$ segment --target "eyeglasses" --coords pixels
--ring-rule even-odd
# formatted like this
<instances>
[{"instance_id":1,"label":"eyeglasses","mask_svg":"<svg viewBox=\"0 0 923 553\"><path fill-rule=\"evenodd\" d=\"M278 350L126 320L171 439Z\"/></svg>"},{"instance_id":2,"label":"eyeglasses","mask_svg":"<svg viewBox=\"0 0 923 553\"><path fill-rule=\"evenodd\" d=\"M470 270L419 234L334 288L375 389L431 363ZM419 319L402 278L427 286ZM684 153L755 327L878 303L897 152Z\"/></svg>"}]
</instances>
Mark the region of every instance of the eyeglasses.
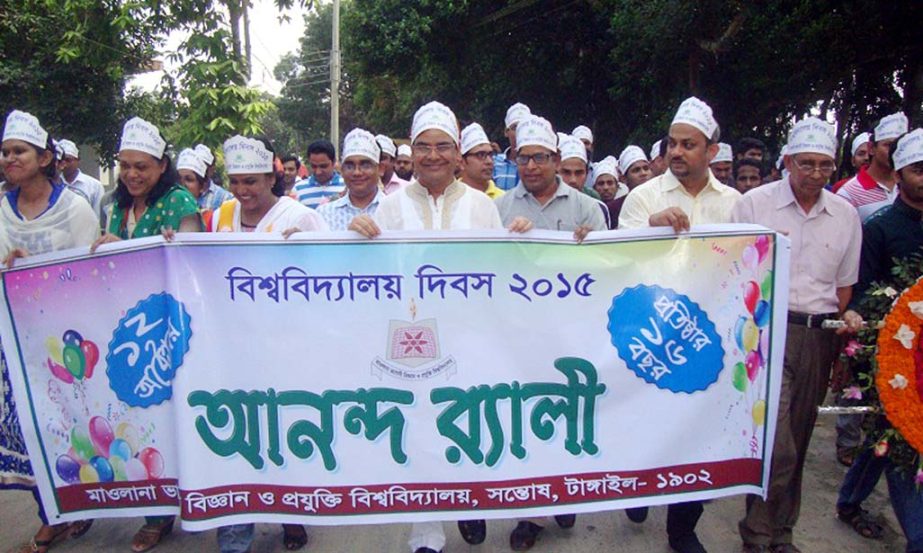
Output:
<instances>
[{"instance_id":1,"label":"eyeglasses","mask_svg":"<svg viewBox=\"0 0 923 553\"><path fill-rule=\"evenodd\" d=\"M364 160L358 163L352 162L344 162L342 165L342 170L345 172L350 172L358 170L365 171L370 171L378 165L373 162L369 160Z\"/></svg>"},{"instance_id":2,"label":"eyeglasses","mask_svg":"<svg viewBox=\"0 0 923 553\"><path fill-rule=\"evenodd\" d=\"M534 161L536 165L544 165L550 162L553 158L553 154L539 153L529 155L518 155L516 158L517 165L522 166L527 166L530 161Z\"/></svg>"},{"instance_id":3,"label":"eyeglasses","mask_svg":"<svg viewBox=\"0 0 923 553\"><path fill-rule=\"evenodd\" d=\"M795 160L794 164L799 171L806 174L811 174L818 170L823 176L828 176L832 175L836 168L836 164L832 162L822 162L818 164L806 161Z\"/></svg>"},{"instance_id":4,"label":"eyeglasses","mask_svg":"<svg viewBox=\"0 0 923 553\"><path fill-rule=\"evenodd\" d=\"M476 157L479 161L483 162L488 159L492 159L493 153L492 151L482 151L480 152L468 153L463 156L466 157Z\"/></svg>"},{"instance_id":5,"label":"eyeglasses","mask_svg":"<svg viewBox=\"0 0 923 553\"><path fill-rule=\"evenodd\" d=\"M440 155L445 155L453 151L455 147L455 144L451 142L441 142L434 145L425 143L416 143L412 145L413 152L417 155L424 156L428 155L434 151Z\"/></svg>"}]
</instances>

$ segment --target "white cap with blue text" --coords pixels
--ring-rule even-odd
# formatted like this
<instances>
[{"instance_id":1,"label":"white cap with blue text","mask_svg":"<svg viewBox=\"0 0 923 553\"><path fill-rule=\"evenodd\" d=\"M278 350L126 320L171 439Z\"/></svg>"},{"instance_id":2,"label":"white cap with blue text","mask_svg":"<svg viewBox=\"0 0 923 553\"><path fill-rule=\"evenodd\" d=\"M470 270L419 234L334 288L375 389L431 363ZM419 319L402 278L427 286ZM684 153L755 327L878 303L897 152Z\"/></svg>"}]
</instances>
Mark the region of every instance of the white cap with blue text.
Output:
<instances>
[{"instance_id":1,"label":"white cap with blue text","mask_svg":"<svg viewBox=\"0 0 923 553\"><path fill-rule=\"evenodd\" d=\"M531 115L531 111L529 107L524 104L517 102L508 108L504 121L506 128L510 128L514 124L518 124L523 119Z\"/></svg>"},{"instance_id":2,"label":"white cap with blue text","mask_svg":"<svg viewBox=\"0 0 923 553\"><path fill-rule=\"evenodd\" d=\"M690 97L681 104L670 126L680 123L689 125L699 130L709 139L713 138L718 127L710 106L696 97Z\"/></svg>"},{"instance_id":3,"label":"white cap with blue text","mask_svg":"<svg viewBox=\"0 0 923 553\"><path fill-rule=\"evenodd\" d=\"M618 170L617 166L618 162L613 156L607 156L606 158L594 164L592 178L592 183L595 184L597 179L602 175L607 174L618 180Z\"/></svg>"},{"instance_id":4,"label":"white cap with blue text","mask_svg":"<svg viewBox=\"0 0 923 553\"><path fill-rule=\"evenodd\" d=\"M355 128L348 133L344 139L342 154L342 159L346 159L353 156L357 156L366 158L376 163L380 161L381 148L376 136L365 130L360 128Z\"/></svg>"},{"instance_id":5,"label":"white cap with blue text","mask_svg":"<svg viewBox=\"0 0 923 553\"><path fill-rule=\"evenodd\" d=\"M907 117L903 112L898 112L882 118L874 130L874 139L876 142L884 140L894 139L908 132L909 126L909 122Z\"/></svg>"},{"instance_id":6,"label":"white cap with blue text","mask_svg":"<svg viewBox=\"0 0 923 553\"><path fill-rule=\"evenodd\" d=\"M711 160L711 163L726 162L733 162L733 151L731 145L726 143L720 142L718 151L714 159Z\"/></svg>"},{"instance_id":7,"label":"white cap with blue text","mask_svg":"<svg viewBox=\"0 0 923 553\"><path fill-rule=\"evenodd\" d=\"M199 154L198 152L191 148L187 148L182 150L177 158L177 170L183 169L192 171L201 177L205 177L207 167L205 162Z\"/></svg>"},{"instance_id":8,"label":"white cap with blue text","mask_svg":"<svg viewBox=\"0 0 923 553\"><path fill-rule=\"evenodd\" d=\"M579 159L587 164L588 158L585 144L580 139L575 136L565 134L562 138L559 139L558 148L560 152L560 157L561 161L568 159Z\"/></svg>"},{"instance_id":9,"label":"white cap with blue text","mask_svg":"<svg viewBox=\"0 0 923 553\"><path fill-rule=\"evenodd\" d=\"M395 144L391 138L383 134L379 134L374 137L380 148L381 152L395 158L397 152Z\"/></svg>"},{"instance_id":10,"label":"white cap with blue text","mask_svg":"<svg viewBox=\"0 0 923 553\"><path fill-rule=\"evenodd\" d=\"M784 154L789 156L801 153L813 153L825 155L832 158L836 158L836 135L834 126L815 117L807 117L794 125L789 135Z\"/></svg>"},{"instance_id":11,"label":"white cap with blue text","mask_svg":"<svg viewBox=\"0 0 923 553\"><path fill-rule=\"evenodd\" d=\"M166 142L160 135L159 131L156 126L139 117L134 117L124 124L119 151L131 150L146 153L157 159L162 159L166 147Z\"/></svg>"},{"instance_id":12,"label":"white cap with blue text","mask_svg":"<svg viewBox=\"0 0 923 553\"><path fill-rule=\"evenodd\" d=\"M871 135L867 132L863 132L854 138L852 142L851 151L851 155L855 156L859 148L870 141Z\"/></svg>"},{"instance_id":13,"label":"white cap with blue text","mask_svg":"<svg viewBox=\"0 0 923 553\"><path fill-rule=\"evenodd\" d=\"M651 147L649 158L651 160L656 159L654 158L660 157L660 152L662 139L655 142Z\"/></svg>"},{"instance_id":14,"label":"white cap with blue text","mask_svg":"<svg viewBox=\"0 0 923 553\"><path fill-rule=\"evenodd\" d=\"M557 152L557 136L550 122L542 117L531 115L519 122L516 131L516 140L517 148L521 149L528 146L538 146L543 147L553 152Z\"/></svg>"},{"instance_id":15,"label":"white cap with blue text","mask_svg":"<svg viewBox=\"0 0 923 553\"><path fill-rule=\"evenodd\" d=\"M42 127L36 117L26 112L15 110L8 114L5 124L2 141L13 139L21 140L43 149L47 147L48 133Z\"/></svg>"},{"instance_id":16,"label":"white cap with blue text","mask_svg":"<svg viewBox=\"0 0 923 553\"><path fill-rule=\"evenodd\" d=\"M200 157L206 164L208 167L214 163L215 159L214 155L209 147L204 144L197 144L194 149L198 153Z\"/></svg>"},{"instance_id":17,"label":"white cap with blue text","mask_svg":"<svg viewBox=\"0 0 923 553\"><path fill-rule=\"evenodd\" d=\"M223 148L226 171L228 175L251 174L262 174L274 172L273 161L273 153L268 150L262 141L237 135L224 142Z\"/></svg>"},{"instance_id":18,"label":"white cap with blue text","mask_svg":"<svg viewBox=\"0 0 923 553\"><path fill-rule=\"evenodd\" d=\"M61 139L57 141L57 145L62 151L64 156L69 156L79 160L79 150L77 146L73 141L66 139Z\"/></svg>"},{"instance_id":19,"label":"white cap with blue text","mask_svg":"<svg viewBox=\"0 0 923 553\"><path fill-rule=\"evenodd\" d=\"M585 140L592 144L594 142L593 138L593 134L590 128L584 125L579 125L573 129L571 135L576 138L581 140Z\"/></svg>"},{"instance_id":20,"label":"white cap with blue text","mask_svg":"<svg viewBox=\"0 0 923 553\"><path fill-rule=\"evenodd\" d=\"M415 142L418 136L425 131L430 130L436 130L441 131L448 135L456 145L459 145L459 128L457 118L450 108L436 101L432 101L418 109L414 116L411 128L411 142Z\"/></svg>"},{"instance_id":21,"label":"white cap with blue text","mask_svg":"<svg viewBox=\"0 0 923 553\"><path fill-rule=\"evenodd\" d=\"M412 157L412 149L409 145L405 144L401 144L397 149L397 156L403 156Z\"/></svg>"},{"instance_id":22,"label":"white cap with blue text","mask_svg":"<svg viewBox=\"0 0 923 553\"><path fill-rule=\"evenodd\" d=\"M461 151L462 155L467 154L470 150L479 145L490 144L490 142L484 130L480 124L476 123L472 123L464 128L461 133Z\"/></svg>"},{"instance_id":23,"label":"white cap with blue text","mask_svg":"<svg viewBox=\"0 0 923 553\"><path fill-rule=\"evenodd\" d=\"M896 172L899 171L905 167L923 161L923 129L918 128L900 138L897 143L893 157Z\"/></svg>"},{"instance_id":24,"label":"white cap with blue text","mask_svg":"<svg viewBox=\"0 0 923 553\"><path fill-rule=\"evenodd\" d=\"M635 163L642 160L647 161L647 159L642 149L636 145L629 145L620 154L618 162L618 169L622 174L626 174L631 166Z\"/></svg>"}]
</instances>

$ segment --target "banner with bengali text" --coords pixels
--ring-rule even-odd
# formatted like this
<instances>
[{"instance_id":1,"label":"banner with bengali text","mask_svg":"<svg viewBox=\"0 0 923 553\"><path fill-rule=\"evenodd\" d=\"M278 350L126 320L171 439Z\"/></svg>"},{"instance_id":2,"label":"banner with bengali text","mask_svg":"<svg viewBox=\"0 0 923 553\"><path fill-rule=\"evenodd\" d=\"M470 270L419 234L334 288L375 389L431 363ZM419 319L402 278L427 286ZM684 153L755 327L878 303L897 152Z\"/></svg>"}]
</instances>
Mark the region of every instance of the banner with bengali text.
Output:
<instances>
[{"instance_id":1,"label":"banner with bengali text","mask_svg":"<svg viewBox=\"0 0 923 553\"><path fill-rule=\"evenodd\" d=\"M787 239L759 226L717 225L678 235L663 229L597 233L580 245L564 232L536 231L518 237L504 232L390 233L373 240L357 240L352 233L302 234L289 238L247 235L184 235L169 243L153 238L104 246L95 256L78 249L30 258L3 272L0 335L21 423L42 498L51 521L177 513L186 529L201 530L238 522L299 522L320 525L516 517L599 511L766 491L781 374L787 303L789 245Z\"/></svg>"}]
</instances>

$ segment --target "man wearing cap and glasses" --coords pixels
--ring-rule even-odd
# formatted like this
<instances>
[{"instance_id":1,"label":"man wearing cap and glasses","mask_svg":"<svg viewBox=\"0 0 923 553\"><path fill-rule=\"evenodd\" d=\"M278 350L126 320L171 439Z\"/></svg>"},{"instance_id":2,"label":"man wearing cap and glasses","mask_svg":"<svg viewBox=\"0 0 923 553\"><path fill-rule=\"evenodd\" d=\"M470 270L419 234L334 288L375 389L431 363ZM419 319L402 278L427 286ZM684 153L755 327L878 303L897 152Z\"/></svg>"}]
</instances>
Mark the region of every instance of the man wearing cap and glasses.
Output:
<instances>
[{"instance_id":1,"label":"man wearing cap and glasses","mask_svg":"<svg viewBox=\"0 0 923 553\"><path fill-rule=\"evenodd\" d=\"M461 161L459 127L454 113L440 102L430 102L417 110L412 123L411 137L414 163L417 176L409 185L382 199L374 215L362 214L355 217L347 228L373 239L384 230L446 230L501 229L502 225L496 206L488 196L455 178L455 172ZM409 545L414 553L436 553L442 551L446 540L441 522L413 523ZM526 232L533 227L528 220L520 217L510 222L508 229L513 232ZM483 533L464 538L485 539Z\"/></svg>"},{"instance_id":2,"label":"man wearing cap and glasses","mask_svg":"<svg viewBox=\"0 0 923 553\"><path fill-rule=\"evenodd\" d=\"M708 165L718 152L719 128L708 105L693 96L681 104L670 126L667 141L667 171L632 190L625 199L619 218L619 228L638 228L658 226L670 226L677 232L688 230L693 225L730 222L734 204L740 196L739 192L719 182L710 171ZM669 546L680 553L704 553L705 549L695 533L696 525L704 510L701 501L692 501L668 506L667 529ZM647 515L647 507L627 509L627 514L632 522L643 522Z\"/></svg>"},{"instance_id":3,"label":"man wearing cap and glasses","mask_svg":"<svg viewBox=\"0 0 923 553\"><path fill-rule=\"evenodd\" d=\"M789 312L780 398L767 500L751 494L746 501L746 516L738 523L745 553L796 553L800 551L792 542L800 508L803 469L819 405L825 396L831 366L839 352L839 339L832 331L820 327L825 319L838 318L850 301L853 285L857 282L862 238L858 214L845 200L824 189L835 169L836 141L834 127L812 116L795 124L790 133L783 160L789 176L750 191L738 201L733 213L733 222L763 225L787 236L791 241ZM862 325L862 318L853 311L842 316L847 325L836 333L854 332Z\"/></svg>"},{"instance_id":4,"label":"man wearing cap and glasses","mask_svg":"<svg viewBox=\"0 0 923 553\"><path fill-rule=\"evenodd\" d=\"M844 198L857 209L861 220L865 220L878 209L892 203L898 194L889 157L891 144L900 136L907 132L909 124L907 117L903 113L899 112L882 118L875 128L870 141L870 151L871 159L868 168L861 168L856 176L843 185L836 193Z\"/></svg>"},{"instance_id":5,"label":"man wearing cap and glasses","mask_svg":"<svg viewBox=\"0 0 923 553\"><path fill-rule=\"evenodd\" d=\"M483 192L492 200L504 195L504 191L497 187L492 178L494 166L494 154L488 138L482 127L477 123L472 123L461 131L461 171L460 180L469 186Z\"/></svg>"},{"instance_id":6,"label":"man wearing cap and glasses","mask_svg":"<svg viewBox=\"0 0 923 553\"><path fill-rule=\"evenodd\" d=\"M519 175L515 160L517 154L516 131L517 126L520 121L531 114L529 107L524 104L518 102L508 108L505 118L505 135L509 141L509 147L502 153L494 155L494 166L493 179L499 188L505 191L513 189L519 182Z\"/></svg>"}]
</instances>

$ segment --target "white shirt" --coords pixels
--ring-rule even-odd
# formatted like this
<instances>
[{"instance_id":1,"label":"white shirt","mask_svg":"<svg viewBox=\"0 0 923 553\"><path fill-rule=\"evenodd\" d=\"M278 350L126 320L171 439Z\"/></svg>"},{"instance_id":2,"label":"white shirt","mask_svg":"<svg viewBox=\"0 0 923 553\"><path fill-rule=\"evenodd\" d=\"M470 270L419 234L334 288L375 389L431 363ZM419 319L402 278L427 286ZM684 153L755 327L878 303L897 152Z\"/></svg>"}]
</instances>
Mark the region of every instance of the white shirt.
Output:
<instances>
[{"instance_id":1,"label":"white shirt","mask_svg":"<svg viewBox=\"0 0 923 553\"><path fill-rule=\"evenodd\" d=\"M62 181L68 188L84 197L89 201L94 213L99 217L101 210L101 200L105 191L100 181L90 176L83 173L79 170L73 181L68 182L62 173Z\"/></svg>"},{"instance_id":2,"label":"white shirt","mask_svg":"<svg viewBox=\"0 0 923 553\"><path fill-rule=\"evenodd\" d=\"M730 221L734 204L741 195L736 189L726 186L716 179L709 169L708 174L708 183L696 196L692 196L674 175L669 171L636 187L626 196L619 218L619 228L648 228L650 216L671 207L678 207L688 216L691 225L726 223Z\"/></svg>"},{"instance_id":3,"label":"white shirt","mask_svg":"<svg viewBox=\"0 0 923 553\"><path fill-rule=\"evenodd\" d=\"M393 193L382 198L373 218L382 230L446 230L501 229L502 225L497 207L487 195L466 185L459 180L454 180L438 198L434 198L418 181L414 180L408 185Z\"/></svg>"}]
</instances>

